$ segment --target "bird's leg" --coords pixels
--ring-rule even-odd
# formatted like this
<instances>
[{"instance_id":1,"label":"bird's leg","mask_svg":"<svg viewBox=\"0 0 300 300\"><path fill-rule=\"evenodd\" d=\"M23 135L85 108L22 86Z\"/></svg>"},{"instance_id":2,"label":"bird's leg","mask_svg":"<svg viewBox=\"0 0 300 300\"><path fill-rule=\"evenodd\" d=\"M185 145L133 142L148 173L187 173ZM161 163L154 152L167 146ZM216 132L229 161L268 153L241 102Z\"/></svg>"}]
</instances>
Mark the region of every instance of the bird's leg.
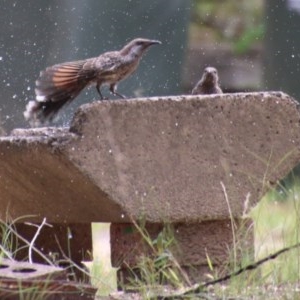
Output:
<instances>
[{"instance_id":1,"label":"bird's leg","mask_svg":"<svg viewBox=\"0 0 300 300\"><path fill-rule=\"evenodd\" d=\"M100 96L100 100L104 100L104 98L100 90L100 85L101 84L97 83L96 88L98 92L98 93Z\"/></svg>"},{"instance_id":2,"label":"bird's leg","mask_svg":"<svg viewBox=\"0 0 300 300\"><path fill-rule=\"evenodd\" d=\"M118 96L123 99L125 99L127 98L123 95L116 92L116 84L111 84L109 89L112 94Z\"/></svg>"}]
</instances>

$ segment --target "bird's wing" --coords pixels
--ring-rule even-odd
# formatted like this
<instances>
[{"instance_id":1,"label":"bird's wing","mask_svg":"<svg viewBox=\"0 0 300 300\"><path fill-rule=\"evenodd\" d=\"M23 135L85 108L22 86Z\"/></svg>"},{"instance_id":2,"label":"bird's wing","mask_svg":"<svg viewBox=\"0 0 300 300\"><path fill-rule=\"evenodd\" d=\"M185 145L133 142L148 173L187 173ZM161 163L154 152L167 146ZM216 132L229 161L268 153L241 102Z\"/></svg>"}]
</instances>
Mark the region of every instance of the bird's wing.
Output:
<instances>
[{"instance_id":1,"label":"bird's wing","mask_svg":"<svg viewBox=\"0 0 300 300\"><path fill-rule=\"evenodd\" d=\"M29 120L39 121L40 124L48 120L52 120L58 111L66 104L73 100L82 90L87 84L95 78L95 71L92 69L84 69L84 65L91 59L87 60L83 60L58 64L47 68L43 71L41 71L40 75L36 82L36 87L35 91L36 95L36 101L32 101L28 104L24 113L25 118Z\"/></svg>"},{"instance_id":2,"label":"bird's wing","mask_svg":"<svg viewBox=\"0 0 300 300\"><path fill-rule=\"evenodd\" d=\"M74 99L78 94L95 75L93 70L88 71L87 69L83 71L83 67L87 60L79 60L81 61L69 62L55 65L47 68L41 72L39 77L36 83L36 87L35 91L36 95L36 100L44 102L49 101L57 101L66 100L68 101Z\"/></svg>"},{"instance_id":3,"label":"bird's wing","mask_svg":"<svg viewBox=\"0 0 300 300\"><path fill-rule=\"evenodd\" d=\"M97 58L92 62L93 66L93 68L97 69L99 78L100 77L104 75L113 74L118 71L121 67L123 67L125 63L124 60L117 51L112 51L114 52L107 52L103 54Z\"/></svg>"}]
</instances>

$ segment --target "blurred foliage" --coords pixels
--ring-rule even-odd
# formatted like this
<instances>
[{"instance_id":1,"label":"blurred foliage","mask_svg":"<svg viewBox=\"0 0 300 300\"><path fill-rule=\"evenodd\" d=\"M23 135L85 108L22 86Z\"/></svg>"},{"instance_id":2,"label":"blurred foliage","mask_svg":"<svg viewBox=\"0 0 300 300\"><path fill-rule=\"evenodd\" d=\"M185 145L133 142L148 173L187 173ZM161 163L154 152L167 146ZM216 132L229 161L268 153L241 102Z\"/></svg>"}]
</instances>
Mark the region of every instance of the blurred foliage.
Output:
<instances>
[{"instance_id":1,"label":"blurred foliage","mask_svg":"<svg viewBox=\"0 0 300 300\"><path fill-rule=\"evenodd\" d=\"M254 26L246 30L245 31L241 37L235 41L234 42L234 49L236 53L241 54L247 52L248 49L255 43L262 40L264 35L264 27L261 23L260 25Z\"/></svg>"},{"instance_id":2,"label":"blurred foliage","mask_svg":"<svg viewBox=\"0 0 300 300\"><path fill-rule=\"evenodd\" d=\"M229 0L225 1L217 0L193 0L193 7L191 19L191 30L194 32L194 37L199 41L199 39L206 41L208 40L212 40L220 42L224 41L232 43L233 49L238 53L244 53L252 46L262 41L264 35L263 10L263 0L257 0L250 1L244 0ZM199 34L195 34L196 30Z\"/></svg>"},{"instance_id":3,"label":"blurred foliage","mask_svg":"<svg viewBox=\"0 0 300 300\"><path fill-rule=\"evenodd\" d=\"M300 242L300 201L300 178L294 176L292 180L291 174L288 181L284 185L280 184L277 188L270 190L252 210L251 215L254 221L255 245L256 257L260 258L277 251L282 248L294 245ZM299 282L300 276L300 247L282 255L274 260L263 265L261 269L263 278L265 282L280 284L288 282Z\"/></svg>"}]
</instances>

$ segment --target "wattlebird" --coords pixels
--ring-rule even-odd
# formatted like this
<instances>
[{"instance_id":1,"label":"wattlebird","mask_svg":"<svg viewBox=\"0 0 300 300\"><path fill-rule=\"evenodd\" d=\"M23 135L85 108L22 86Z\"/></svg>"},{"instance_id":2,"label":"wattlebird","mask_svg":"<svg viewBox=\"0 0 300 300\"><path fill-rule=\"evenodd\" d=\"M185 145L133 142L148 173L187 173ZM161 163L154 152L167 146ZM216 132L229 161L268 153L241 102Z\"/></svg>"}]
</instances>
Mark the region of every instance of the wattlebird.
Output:
<instances>
[{"instance_id":1,"label":"wattlebird","mask_svg":"<svg viewBox=\"0 0 300 300\"><path fill-rule=\"evenodd\" d=\"M102 85L108 85L111 93L121 98L126 98L121 94L116 91L117 83L125 79L133 73L137 68L141 58L145 51L152 45L161 44L161 41L138 38L128 43L119 51L113 51L104 53L97 57L77 61L58 64L47 68L41 72L39 77L36 82L36 100L28 103L24 112L24 116L31 124L38 125L52 120L62 107L73 100L86 86L95 85L100 97L100 100L104 99L100 90Z\"/></svg>"}]
</instances>

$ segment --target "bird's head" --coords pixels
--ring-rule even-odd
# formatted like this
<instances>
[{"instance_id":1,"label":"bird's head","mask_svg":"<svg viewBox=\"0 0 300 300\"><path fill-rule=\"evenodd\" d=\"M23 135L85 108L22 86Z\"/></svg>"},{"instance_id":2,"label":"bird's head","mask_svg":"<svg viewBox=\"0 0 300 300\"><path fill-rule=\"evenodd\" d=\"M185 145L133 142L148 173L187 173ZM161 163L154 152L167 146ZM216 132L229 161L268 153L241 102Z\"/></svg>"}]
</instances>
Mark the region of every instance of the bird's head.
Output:
<instances>
[{"instance_id":1,"label":"bird's head","mask_svg":"<svg viewBox=\"0 0 300 300\"><path fill-rule=\"evenodd\" d=\"M143 54L146 49L152 45L159 44L161 44L161 42L157 40L152 40L140 38L138 38L133 40L124 46L122 50L120 51L122 55L131 55L139 57Z\"/></svg>"},{"instance_id":2,"label":"bird's head","mask_svg":"<svg viewBox=\"0 0 300 300\"><path fill-rule=\"evenodd\" d=\"M218 81L218 74L217 70L213 67L206 67L203 74L203 78L206 82L217 83Z\"/></svg>"}]
</instances>

